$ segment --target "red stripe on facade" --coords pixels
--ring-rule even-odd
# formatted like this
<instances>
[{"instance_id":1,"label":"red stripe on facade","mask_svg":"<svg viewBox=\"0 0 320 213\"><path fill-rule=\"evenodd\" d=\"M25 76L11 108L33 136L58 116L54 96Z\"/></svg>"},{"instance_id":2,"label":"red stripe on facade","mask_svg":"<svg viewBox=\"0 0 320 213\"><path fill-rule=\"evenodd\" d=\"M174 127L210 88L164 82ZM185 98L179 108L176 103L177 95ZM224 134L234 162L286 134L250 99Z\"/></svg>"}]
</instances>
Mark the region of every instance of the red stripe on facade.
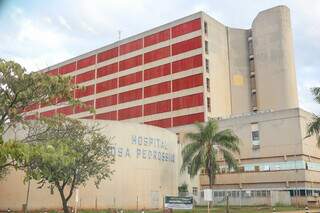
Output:
<instances>
[{"instance_id":1,"label":"red stripe on facade","mask_svg":"<svg viewBox=\"0 0 320 213\"><path fill-rule=\"evenodd\" d=\"M119 66L119 70L121 71L132 68L138 66L142 64L142 55L139 55L122 61L120 61Z\"/></svg>"},{"instance_id":2,"label":"red stripe on facade","mask_svg":"<svg viewBox=\"0 0 320 213\"><path fill-rule=\"evenodd\" d=\"M96 99L96 103L95 107L97 108L108 107L106 106L116 105L117 103L117 94L109 96L108 96Z\"/></svg>"},{"instance_id":3,"label":"red stripe on facade","mask_svg":"<svg viewBox=\"0 0 320 213\"><path fill-rule=\"evenodd\" d=\"M76 62L71 62L73 63L70 63L59 68L59 74L61 75L66 74L72 72L76 70Z\"/></svg>"},{"instance_id":4,"label":"red stripe on facade","mask_svg":"<svg viewBox=\"0 0 320 213\"><path fill-rule=\"evenodd\" d=\"M168 64L166 64L151 68L144 71L144 81L156 78L163 76L169 75L171 72L171 67L169 62Z\"/></svg>"},{"instance_id":5,"label":"red stripe on facade","mask_svg":"<svg viewBox=\"0 0 320 213\"><path fill-rule=\"evenodd\" d=\"M110 90L114 89L118 87L118 83L117 79L113 79L109 80L102 82L96 84L96 93L100 93L101 92Z\"/></svg>"},{"instance_id":6,"label":"red stripe on facade","mask_svg":"<svg viewBox=\"0 0 320 213\"><path fill-rule=\"evenodd\" d=\"M117 111L111 111L113 112L108 112L104 113L96 114L95 118L97 119L108 120L117 120Z\"/></svg>"},{"instance_id":7,"label":"red stripe on facade","mask_svg":"<svg viewBox=\"0 0 320 213\"><path fill-rule=\"evenodd\" d=\"M75 90L75 98L79 98L91 95L94 93L94 85L89 85L83 88L80 88Z\"/></svg>"},{"instance_id":8,"label":"red stripe on facade","mask_svg":"<svg viewBox=\"0 0 320 213\"><path fill-rule=\"evenodd\" d=\"M170 93L171 91L171 83L172 82L168 81L166 82L165 82L149 86L144 88L144 97L146 98L162 94Z\"/></svg>"},{"instance_id":9,"label":"red stripe on facade","mask_svg":"<svg viewBox=\"0 0 320 213\"><path fill-rule=\"evenodd\" d=\"M134 73L133 73L119 78L119 87L121 87L129 85L143 81L142 80L142 71Z\"/></svg>"},{"instance_id":10,"label":"red stripe on facade","mask_svg":"<svg viewBox=\"0 0 320 213\"><path fill-rule=\"evenodd\" d=\"M194 56L190 57L180 60L176 61L172 63L172 73L175 73L187 70L194 68L201 67L202 65L202 55L201 54Z\"/></svg>"},{"instance_id":11,"label":"red stripe on facade","mask_svg":"<svg viewBox=\"0 0 320 213\"><path fill-rule=\"evenodd\" d=\"M111 64L101 67L97 69L97 77L101 77L103 76L110 75L110 74L118 72L118 64L117 62L112 64Z\"/></svg>"},{"instance_id":12,"label":"red stripe on facade","mask_svg":"<svg viewBox=\"0 0 320 213\"><path fill-rule=\"evenodd\" d=\"M120 55L122 55L138 50L142 48L143 40L141 39L137 39L137 40L124 44L123 43L120 47Z\"/></svg>"},{"instance_id":13,"label":"red stripe on facade","mask_svg":"<svg viewBox=\"0 0 320 213\"><path fill-rule=\"evenodd\" d=\"M175 98L173 100L173 110L177 110L185 108L189 108L198 106L202 106L203 104L203 93L197 93L199 94L195 94L181 97Z\"/></svg>"},{"instance_id":14,"label":"red stripe on facade","mask_svg":"<svg viewBox=\"0 0 320 213\"><path fill-rule=\"evenodd\" d=\"M94 100L90 100L82 103L84 104L82 106L78 105L75 107L75 113L79 113L83 112L88 111L92 108L93 108L94 104Z\"/></svg>"},{"instance_id":15,"label":"red stripe on facade","mask_svg":"<svg viewBox=\"0 0 320 213\"><path fill-rule=\"evenodd\" d=\"M141 106L136 106L124 109L119 110L118 113L118 120L123 120L132 118L141 117L142 115L142 106L140 105Z\"/></svg>"},{"instance_id":16,"label":"red stripe on facade","mask_svg":"<svg viewBox=\"0 0 320 213\"><path fill-rule=\"evenodd\" d=\"M144 54L144 64L148 63L165 58L170 56L170 46L165 47L161 48L154 50L153 50Z\"/></svg>"},{"instance_id":17,"label":"red stripe on facade","mask_svg":"<svg viewBox=\"0 0 320 213\"><path fill-rule=\"evenodd\" d=\"M48 111L40 113L40 116L43 117L50 117L54 116L55 112L54 108L53 110Z\"/></svg>"},{"instance_id":18,"label":"red stripe on facade","mask_svg":"<svg viewBox=\"0 0 320 213\"><path fill-rule=\"evenodd\" d=\"M136 89L124 92L119 94L119 103L123 103L132 101L142 99L142 88L138 88L140 89Z\"/></svg>"},{"instance_id":19,"label":"red stripe on facade","mask_svg":"<svg viewBox=\"0 0 320 213\"><path fill-rule=\"evenodd\" d=\"M171 28L172 34L172 38L174 38L191 32L196 31L201 29L201 19L199 18L197 19L183 23Z\"/></svg>"},{"instance_id":20,"label":"red stripe on facade","mask_svg":"<svg viewBox=\"0 0 320 213\"><path fill-rule=\"evenodd\" d=\"M183 78L177 79L172 81L172 88L173 92L181 90L195 87L203 85L203 78L202 74L195 74L197 75L188 76Z\"/></svg>"},{"instance_id":21,"label":"red stripe on facade","mask_svg":"<svg viewBox=\"0 0 320 213\"><path fill-rule=\"evenodd\" d=\"M40 105L37 103L32 103L34 104L30 104L30 105L25 107L24 112L26 112L38 109Z\"/></svg>"},{"instance_id":22,"label":"red stripe on facade","mask_svg":"<svg viewBox=\"0 0 320 213\"><path fill-rule=\"evenodd\" d=\"M77 69L79 69L87 67L92 65L96 63L96 55L92 55L92 56L87 57L83 59L78 60L77 63Z\"/></svg>"},{"instance_id":23,"label":"red stripe on facade","mask_svg":"<svg viewBox=\"0 0 320 213\"><path fill-rule=\"evenodd\" d=\"M144 123L146 124L156 126L164 128L168 128L172 127L172 123L171 119L172 120L171 118L167 118L167 119L156 120L147 122Z\"/></svg>"},{"instance_id":24,"label":"red stripe on facade","mask_svg":"<svg viewBox=\"0 0 320 213\"><path fill-rule=\"evenodd\" d=\"M204 122L204 113L202 112L203 113L198 113L187 115L175 117L173 119L173 126L179 126L183 125L192 124L198 122Z\"/></svg>"},{"instance_id":25,"label":"red stripe on facade","mask_svg":"<svg viewBox=\"0 0 320 213\"><path fill-rule=\"evenodd\" d=\"M170 29L168 29L157 33L144 37L144 47L147 47L170 39Z\"/></svg>"},{"instance_id":26,"label":"red stripe on facade","mask_svg":"<svg viewBox=\"0 0 320 213\"><path fill-rule=\"evenodd\" d=\"M58 68L56 69L54 69L46 72L46 74L50 76L54 76L58 75L59 71L58 73Z\"/></svg>"},{"instance_id":27,"label":"red stripe on facade","mask_svg":"<svg viewBox=\"0 0 320 213\"><path fill-rule=\"evenodd\" d=\"M99 63L103 61L104 61L114 58L118 56L118 47L115 47L115 48L107 50L98 54L97 58L98 62Z\"/></svg>"},{"instance_id":28,"label":"red stripe on facade","mask_svg":"<svg viewBox=\"0 0 320 213\"><path fill-rule=\"evenodd\" d=\"M29 115L24 117L25 120L33 120L37 119L37 115L35 114L31 115Z\"/></svg>"},{"instance_id":29,"label":"red stripe on facade","mask_svg":"<svg viewBox=\"0 0 320 213\"><path fill-rule=\"evenodd\" d=\"M201 48L202 44L201 40L201 36L197 37L190 39L177 43L173 44L172 47L172 55L176 55L189 51L196 49Z\"/></svg>"},{"instance_id":30,"label":"red stripe on facade","mask_svg":"<svg viewBox=\"0 0 320 213\"><path fill-rule=\"evenodd\" d=\"M160 113L167 112L171 111L171 100L164 100L166 101L161 101L144 105L144 113L145 117L147 115L157 114Z\"/></svg>"},{"instance_id":31,"label":"red stripe on facade","mask_svg":"<svg viewBox=\"0 0 320 213\"><path fill-rule=\"evenodd\" d=\"M89 116L82 117L79 119L93 119L93 115L91 115Z\"/></svg>"},{"instance_id":32,"label":"red stripe on facade","mask_svg":"<svg viewBox=\"0 0 320 213\"><path fill-rule=\"evenodd\" d=\"M84 82L89 81L95 78L95 70L93 70L77 75L76 78L76 82L77 84L80 83Z\"/></svg>"},{"instance_id":33,"label":"red stripe on facade","mask_svg":"<svg viewBox=\"0 0 320 213\"><path fill-rule=\"evenodd\" d=\"M57 113L66 115L70 115L73 114L73 106L68 106L60 108L57 109Z\"/></svg>"}]
</instances>

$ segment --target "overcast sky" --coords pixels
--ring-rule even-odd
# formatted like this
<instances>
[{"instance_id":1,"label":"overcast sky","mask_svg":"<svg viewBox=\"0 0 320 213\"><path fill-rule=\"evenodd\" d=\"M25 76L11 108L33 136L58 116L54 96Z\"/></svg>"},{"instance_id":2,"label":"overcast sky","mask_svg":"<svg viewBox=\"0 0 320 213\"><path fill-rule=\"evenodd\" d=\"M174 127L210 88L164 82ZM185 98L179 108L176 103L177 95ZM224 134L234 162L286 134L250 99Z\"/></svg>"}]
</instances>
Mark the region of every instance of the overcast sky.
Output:
<instances>
[{"instance_id":1,"label":"overcast sky","mask_svg":"<svg viewBox=\"0 0 320 213\"><path fill-rule=\"evenodd\" d=\"M320 0L289 0L285 1L277 0L154 0L47 0L0 0L0 57L17 61L31 71L38 70L113 42L118 38L118 31L121 30L121 37L124 38L202 10L214 18L228 26L240 28L250 28L252 21L259 11L278 5L287 5L291 10L298 86L300 105L303 109L313 112L320 113L320 107L314 102L310 92L310 87L320 86Z\"/></svg>"}]
</instances>

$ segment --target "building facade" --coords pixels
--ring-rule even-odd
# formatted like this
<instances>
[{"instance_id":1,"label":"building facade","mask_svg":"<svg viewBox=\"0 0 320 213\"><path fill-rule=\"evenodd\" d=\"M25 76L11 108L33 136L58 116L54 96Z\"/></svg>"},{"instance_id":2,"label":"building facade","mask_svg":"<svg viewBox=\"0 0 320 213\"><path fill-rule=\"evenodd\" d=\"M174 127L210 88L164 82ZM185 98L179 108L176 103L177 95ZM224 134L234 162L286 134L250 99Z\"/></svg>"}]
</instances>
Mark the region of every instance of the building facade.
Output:
<instances>
[{"instance_id":1,"label":"building facade","mask_svg":"<svg viewBox=\"0 0 320 213\"><path fill-rule=\"evenodd\" d=\"M176 162L177 154L177 138L175 134L165 129L142 124L113 121L99 121L85 120L86 125L98 125L102 133L111 138L111 144L112 152L115 157L115 162L111 167L114 172L109 179L101 181L99 188L95 187L94 180L89 180L85 186L80 186L78 192L74 192L69 204L69 206L84 209L108 209L112 208L117 209L157 209L162 207L162 199L164 195L177 195L177 189L178 171ZM24 182L24 174L20 171L12 171L5 179L0 181L0 210L6 211L9 208L14 211L21 211L26 199L28 188L28 184ZM57 189L52 190L46 185L39 189L39 184L35 181L31 181L28 206L28 210L61 209L61 198ZM7 133L6 137L23 137L26 133L25 129L16 128L15 130Z\"/></svg>"},{"instance_id":2,"label":"building facade","mask_svg":"<svg viewBox=\"0 0 320 213\"><path fill-rule=\"evenodd\" d=\"M220 166L220 170L216 177L213 188L214 194L214 199L216 204L224 204L226 201L226 195L230 194L230 203L236 205L269 205L284 202L284 204L289 204L296 203L301 205L312 204L319 204L320 183L319 179L320 175L320 151L317 145L317 141L315 136L306 138L306 130L308 122L310 122L312 115L305 111L298 108L284 110L261 112L239 115L219 120L219 126L221 130L226 129L231 129L240 139L240 155L236 156L239 161L239 171L229 170L221 156L218 157ZM179 179L179 184L187 181L190 186L189 191L192 192L199 202L203 201L203 196L200 192L204 189L209 187L209 182L205 171L202 171L198 179L190 180L187 174L181 175ZM187 125L182 127L175 127L174 131L179 132L179 136L178 140L188 143L184 136L188 132L196 131L195 125ZM286 200L276 199L271 196L272 192L280 192L287 192Z\"/></svg>"},{"instance_id":3,"label":"building facade","mask_svg":"<svg viewBox=\"0 0 320 213\"><path fill-rule=\"evenodd\" d=\"M27 111L27 118L33 119L37 116L50 116L56 113L62 113L71 117L129 121L149 124L165 128L169 128L199 122L205 122L210 118L227 116L261 110L277 110L298 107L292 40L289 10L286 6L280 6L259 13L255 19L251 29L246 30L227 27L202 12L189 16L120 41L42 70L50 75L67 75L72 77L72 81L82 87L73 91L73 97L84 102L86 106L95 108L96 114L91 114L86 109L79 107L73 108L61 100L53 100L51 105L45 105L33 104Z\"/></svg>"},{"instance_id":4,"label":"building facade","mask_svg":"<svg viewBox=\"0 0 320 213\"><path fill-rule=\"evenodd\" d=\"M177 157L175 162L177 171L181 165L181 150L187 141L183 135L189 131L195 131L193 124L197 122L205 122L213 118L218 119L221 129L231 128L241 139L241 153L238 157L240 165L240 172L228 171L221 159L221 170L214 185L214 198L217 203L224 201L226 193L231 193L233 204L270 204L273 191L287 192L290 202L306 203L320 192L319 178L320 166L320 155L316 147L316 140L312 137L305 139L306 124L310 121L311 115L298 108L298 102L290 12L286 6L279 6L260 12L255 18L250 29L240 29L228 27L202 12L197 13L161 26L49 67L41 71L53 75L62 75L71 76L73 82L81 87L72 92L73 96L85 103L84 107L73 107L63 100L54 99L50 104L33 104L25 111L26 119L35 119L40 116L51 116L57 113L80 119L115 120L136 123L143 123L168 129L178 135ZM187 174L176 173L178 185L186 182L199 203L202 199L200 191L208 186L208 180L204 173L191 180ZM95 109L95 114L88 111L91 107Z\"/></svg>"}]
</instances>

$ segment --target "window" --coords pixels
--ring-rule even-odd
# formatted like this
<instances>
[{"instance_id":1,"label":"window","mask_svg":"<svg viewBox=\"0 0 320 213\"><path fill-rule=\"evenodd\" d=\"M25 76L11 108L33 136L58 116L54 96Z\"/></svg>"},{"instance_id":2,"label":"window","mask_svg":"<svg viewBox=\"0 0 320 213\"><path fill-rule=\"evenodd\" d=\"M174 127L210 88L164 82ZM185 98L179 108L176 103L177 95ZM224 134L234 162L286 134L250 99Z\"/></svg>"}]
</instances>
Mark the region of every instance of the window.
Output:
<instances>
[{"instance_id":1,"label":"window","mask_svg":"<svg viewBox=\"0 0 320 213\"><path fill-rule=\"evenodd\" d=\"M209 72L209 60L207 59L205 59L206 72L210 73Z\"/></svg>"},{"instance_id":2,"label":"window","mask_svg":"<svg viewBox=\"0 0 320 213\"><path fill-rule=\"evenodd\" d=\"M177 143L180 144L180 133L176 133L177 139Z\"/></svg>"},{"instance_id":3,"label":"window","mask_svg":"<svg viewBox=\"0 0 320 213\"><path fill-rule=\"evenodd\" d=\"M204 30L205 34L208 34L208 27L207 22L204 22Z\"/></svg>"},{"instance_id":4,"label":"window","mask_svg":"<svg viewBox=\"0 0 320 213\"><path fill-rule=\"evenodd\" d=\"M207 111L210 112L211 112L211 100L208 96L207 98Z\"/></svg>"},{"instance_id":5,"label":"window","mask_svg":"<svg viewBox=\"0 0 320 213\"><path fill-rule=\"evenodd\" d=\"M258 141L259 139L259 131L255 130L257 131L252 131L252 140L254 141Z\"/></svg>"},{"instance_id":6,"label":"window","mask_svg":"<svg viewBox=\"0 0 320 213\"><path fill-rule=\"evenodd\" d=\"M208 41L205 41L205 53L208 54L209 52Z\"/></svg>"},{"instance_id":7,"label":"window","mask_svg":"<svg viewBox=\"0 0 320 213\"><path fill-rule=\"evenodd\" d=\"M207 91L210 92L210 79L208 78L206 78L206 83Z\"/></svg>"},{"instance_id":8,"label":"window","mask_svg":"<svg viewBox=\"0 0 320 213\"><path fill-rule=\"evenodd\" d=\"M252 148L255 150L260 148L260 140L259 127L257 123L253 123L252 125L251 123L251 136L252 144Z\"/></svg>"},{"instance_id":9,"label":"window","mask_svg":"<svg viewBox=\"0 0 320 213\"><path fill-rule=\"evenodd\" d=\"M192 187L192 194L195 196L199 195L198 194L198 188L196 187Z\"/></svg>"}]
</instances>

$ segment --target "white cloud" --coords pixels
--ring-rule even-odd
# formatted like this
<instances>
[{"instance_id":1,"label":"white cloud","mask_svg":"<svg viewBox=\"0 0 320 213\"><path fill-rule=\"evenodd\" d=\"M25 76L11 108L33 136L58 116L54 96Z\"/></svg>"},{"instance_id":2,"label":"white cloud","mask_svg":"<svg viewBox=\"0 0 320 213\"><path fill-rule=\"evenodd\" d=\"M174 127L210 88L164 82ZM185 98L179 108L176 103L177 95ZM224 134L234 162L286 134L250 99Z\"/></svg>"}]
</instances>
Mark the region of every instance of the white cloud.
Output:
<instances>
[{"instance_id":1,"label":"white cloud","mask_svg":"<svg viewBox=\"0 0 320 213\"><path fill-rule=\"evenodd\" d=\"M59 15L58 18L59 21L61 25L65 27L66 29L71 30L72 29L70 25L68 23L63 16Z\"/></svg>"}]
</instances>

